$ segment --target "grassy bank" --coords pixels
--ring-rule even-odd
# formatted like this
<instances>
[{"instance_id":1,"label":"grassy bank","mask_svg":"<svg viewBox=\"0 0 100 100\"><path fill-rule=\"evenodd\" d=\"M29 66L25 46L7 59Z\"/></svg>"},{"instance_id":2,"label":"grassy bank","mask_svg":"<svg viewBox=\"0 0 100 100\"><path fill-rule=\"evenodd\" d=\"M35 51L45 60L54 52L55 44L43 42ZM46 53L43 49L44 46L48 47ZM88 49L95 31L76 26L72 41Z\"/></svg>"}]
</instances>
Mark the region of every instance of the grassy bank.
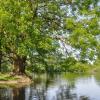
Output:
<instances>
[{"instance_id":1,"label":"grassy bank","mask_svg":"<svg viewBox=\"0 0 100 100\"><path fill-rule=\"evenodd\" d=\"M14 85L18 86L16 85L22 86L27 85L31 83L31 79L29 77L22 75L18 75L12 76L9 74L4 74L0 73L0 86L3 85L9 85L14 86Z\"/></svg>"},{"instance_id":2,"label":"grassy bank","mask_svg":"<svg viewBox=\"0 0 100 100\"><path fill-rule=\"evenodd\" d=\"M16 80L20 79L18 78L20 77L14 76L9 75L11 74L3 73L5 74L0 73L0 81L6 81L13 80L11 81Z\"/></svg>"},{"instance_id":3,"label":"grassy bank","mask_svg":"<svg viewBox=\"0 0 100 100\"><path fill-rule=\"evenodd\" d=\"M100 72L100 61L98 61L92 65L90 65L88 72L89 73L95 74Z\"/></svg>"},{"instance_id":4,"label":"grassy bank","mask_svg":"<svg viewBox=\"0 0 100 100\"><path fill-rule=\"evenodd\" d=\"M33 76L32 75L32 72L28 71L26 71L27 75L29 75L27 76L24 75L18 75L12 76L8 73L2 73L4 74L0 73L0 84L19 84L19 83L23 84L27 84L31 83L31 81L29 77L28 76ZM78 63L74 65L69 67L69 69L68 69L70 73L80 73L84 74L82 73L94 74L95 76L95 74L100 72L100 63L98 63L100 62L96 63L93 65L86 64ZM51 72L54 73L56 72Z\"/></svg>"}]
</instances>

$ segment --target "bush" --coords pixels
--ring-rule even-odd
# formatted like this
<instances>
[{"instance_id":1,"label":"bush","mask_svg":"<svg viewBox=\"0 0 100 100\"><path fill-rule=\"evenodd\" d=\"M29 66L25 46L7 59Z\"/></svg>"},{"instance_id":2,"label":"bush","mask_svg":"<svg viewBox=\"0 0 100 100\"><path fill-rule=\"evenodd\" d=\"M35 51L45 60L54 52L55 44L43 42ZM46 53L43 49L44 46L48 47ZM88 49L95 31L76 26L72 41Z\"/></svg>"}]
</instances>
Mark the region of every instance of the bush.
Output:
<instances>
[{"instance_id":1,"label":"bush","mask_svg":"<svg viewBox=\"0 0 100 100\"><path fill-rule=\"evenodd\" d=\"M77 61L72 57L68 57L70 58L66 58L61 64L61 67L62 71L69 71L69 69L70 67L75 65Z\"/></svg>"},{"instance_id":2,"label":"bush","mask_svg":"<svg viewBox=\"0 0 100 100\"><path fill-rule=\"evenodd\" d=\"M79 62L74 65L69 67L69 71L71 72L80 73L88 71L89 67L87 64L84 64Z\"/></svg>"}]
</instances>

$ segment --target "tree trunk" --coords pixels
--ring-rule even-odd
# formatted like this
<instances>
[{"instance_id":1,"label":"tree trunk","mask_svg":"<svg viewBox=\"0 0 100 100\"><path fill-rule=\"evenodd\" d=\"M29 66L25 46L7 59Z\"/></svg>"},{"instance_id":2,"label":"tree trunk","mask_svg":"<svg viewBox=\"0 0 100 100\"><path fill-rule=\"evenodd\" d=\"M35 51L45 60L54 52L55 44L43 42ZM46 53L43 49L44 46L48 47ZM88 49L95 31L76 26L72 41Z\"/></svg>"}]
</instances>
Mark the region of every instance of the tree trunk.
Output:
<instances>
[{"instance_id":1,"label":"tree trunk","mask_svg":"<svg viewBox=\"0 0 100 100\"><path fill-rule=\"evenodd\" d=\"M14 63L14 68L13 73L17 75L21 75L25 74L25 70L26 60L26 56L20 57L21 56L16 56L14 59L13 65Z\"/></svg>"},{"instance_id":2,"label":"tree trunk","mask_svg":"<svg viewBox=\"0 0 100 100\"><path fill-rule=\"evenodd\" d=\"M15 88L12 90L13 94L13 100L25 100L25 88L23 87L21 88Z\"/></svg>"},{"instance_id":3,"label":"tree trunk","mask_svg":"<svg viewBox=\"0 0 100 100\"><path fill-rule=\"evenodd\" d=\"M2 59L2 51L0 49L0 73L2 71L1 67Z\"/></svg>"}]
</instances>

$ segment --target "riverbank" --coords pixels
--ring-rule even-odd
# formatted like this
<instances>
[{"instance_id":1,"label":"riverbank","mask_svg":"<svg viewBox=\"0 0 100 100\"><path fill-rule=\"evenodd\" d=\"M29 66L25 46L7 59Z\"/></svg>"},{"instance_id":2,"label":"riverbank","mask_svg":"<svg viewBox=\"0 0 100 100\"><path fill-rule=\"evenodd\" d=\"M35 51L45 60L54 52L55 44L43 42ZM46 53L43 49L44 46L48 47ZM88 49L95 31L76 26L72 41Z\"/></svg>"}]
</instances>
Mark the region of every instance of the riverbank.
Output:
<instances>
[{"instance_id":1,"label":"riverbank","mask_svg":"<svg viewBox=\"0 0 100 100\"><path fill-rule=\"evenodd\" d=\"M99 73L100 71L100 63L96 63L96 64L90 66L88 72L88 73L93 74Z\"/></svg>"},{"instance_id":2,"label":"riverbank","mask_svg":"<svg viewBox=\"0 0 100 100\"><path fill-rule=\"evenodd\" d=\"M18 75L12 76L9 74L1 74L0 72L0 85L4 85L17 86L18 85L19 86L23 86L28 85L32 83L32 81L28 76L22 75Z\"/></svg>"},{"instance_id":3,"label":"riverbank","mask_svg":"<svg viewBox=\"0 0 100 100\"><path fill-rule=\"evenodd\" d=\"M89 71L90 74L94 74L94 75L98 73L100 73L100 68L94 68Z\"/></svg>"},{"instance_id":4,"label":"riverbank","mask_svg":"<svg viewBox=\"0 0 100 100\"><path fill-rule=\"evenodd\" d=\"M1 96L0 100L7 100L7 99L11 100L13 97L13 100L16 100L17 97L17 100L31 100L33 97L33 99L50 100L56 100L54 99L56 98L60 99L60 100L64 98L70 100L92 100L93 97L96 100L100 100L99 97L100 99L100 73L98 73L98 75L79 74L75 73L66 73L56 74L55 72L54 76L51 76L44 74L45 75L41 74L40 75L38 74L37 76L33 75L33 83L30 85L25 86L21 87L18 87L18 85L15 87L10 87L4 86L6 87L0 87L0 98ZM55 96L55 98L53 97Z\"/></svg>"},{"instance_id":5,"label":"riverbank","mask_svg":"<svg viewBox=\"0 0 100 100\"><path fill-rule=\"evenodd\" d=\"M13 85L17 86L18 85L23 86L28 85L32 83L32 81L28 76L24 75L20 75L10 76L12 75L5 73L7 74L3 73L5 74L0 73L0 85L9 85L13 86ZM100 72L100 68L99 64L97 65L93 66L95 65L91 66L93 65L89 66L86 67L88 67L88 71L85 73L90 74L94 74L95 76L95 74ZM27 73L29 76L33 76L31 75L32 73L27 71ZM54 71L54 73L55 73L55 72ZM74 72L73 71L73 73L74 73Z\"/></svg>"}]
</instances>

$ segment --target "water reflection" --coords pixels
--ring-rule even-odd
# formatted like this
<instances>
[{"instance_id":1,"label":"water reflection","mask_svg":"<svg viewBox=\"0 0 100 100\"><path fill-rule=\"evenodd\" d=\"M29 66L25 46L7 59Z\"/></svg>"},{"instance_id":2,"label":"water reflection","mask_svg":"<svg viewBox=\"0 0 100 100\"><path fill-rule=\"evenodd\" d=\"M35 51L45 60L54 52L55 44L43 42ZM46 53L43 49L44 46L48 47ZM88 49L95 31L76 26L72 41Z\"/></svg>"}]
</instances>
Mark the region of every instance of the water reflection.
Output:
<instances>
[{"instance_id":1,"label":"water reflection","mask_svg":"<svg viewBox=\"0 0 100 100\"><path fill-rule=\"evenodd\" d=\"M0 88L0 100L100 100L100 86L98 85L94 76L83 76L68 74L64 74L62 75L52 75L54 76L46 75L40 75L36 76L34 75L33 81L34 83L29 86L18 88Z\"/></svg>"}]
</instances>

